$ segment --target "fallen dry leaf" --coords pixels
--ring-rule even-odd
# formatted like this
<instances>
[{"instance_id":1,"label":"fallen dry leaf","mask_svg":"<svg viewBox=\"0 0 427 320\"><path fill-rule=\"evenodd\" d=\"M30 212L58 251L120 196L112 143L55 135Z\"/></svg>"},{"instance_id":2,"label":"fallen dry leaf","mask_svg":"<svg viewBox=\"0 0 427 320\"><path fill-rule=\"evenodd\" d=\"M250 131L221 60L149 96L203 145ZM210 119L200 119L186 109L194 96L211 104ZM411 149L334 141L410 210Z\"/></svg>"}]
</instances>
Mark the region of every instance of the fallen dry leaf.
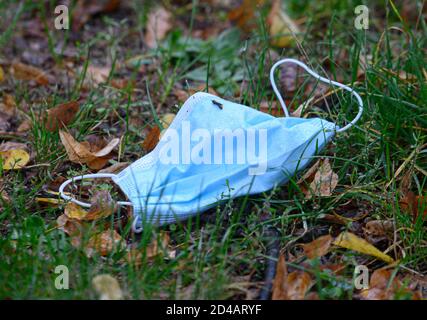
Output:
<instances>
[{"instance_id":1,"label":"fallen dry leaf","mask_svg":"<svg viewBox=\"0 0 427 320\"><path fill-rule=\"evenodd\" d=\"M288 273L285 260L283 255L280 255L275 277L273 285L272 300L301 300L305 299L308 292L313 283L311 277L308 273L301 271L296 271Z\"/></svg>"},{"instance_id":2,"label":"fallen dry leaf","mask_svg":"<svg viewBox=\"0 0 427 320\"><path fill-rule=\"evenodd\" d=\"M25 144L12 142L7 142L0 145L0 158L2 162L2 168L5 170L16 170L21 169L27 165L30 160L30 155L26 150L27 148Z\"/></svg>"},{"instance_id":3,"label":"fallen dry leaf","mask_svg":"<svg viewBox=\"0 0 427 320\"><path fill-rule=\"evenodd\" d=\"M10 117L11 117L15 116L16 112L16 103L15 99L12 95L5 93L3 93L3 103L0 103L0 112L2 112L6 114Z\"/></svg>"},{"instance_id":4,"label":"fallen dry leaf","mask_svg":"<svg viewBox=\"0 0 427 320\"><path fill-rule=\"evenodd\" d=\"M332 171L328 158L323 160L314 176L314 178L305 194L306 195L306 199L310 199L313 195L321 197L326 196L330 196L338 183L338 175Z\"/></svg>"},{"instance_id":5,"label":"fallen dry leaf","mask_svg":"<svg viewBox=\"0 0 427 320\"><path fill-rule=\"evenodd\" d=\"M390 220L373 220L367 222L364 228L365 233L372 236L384 236L392 234L393 230L393 222Z\"/></svg>"},{"instance_id":6,"label":"fallen dry leaf","mask_svg":"<svg viewBox=\"0 0 427 320\"><path fill-rule=\"evenodd\" d=\"M68 155L70 161L75 163L86 164L92 169L98 170L104 167L107 163L110 158L110 154L115 147L119 144L120 140L117 138L115 138L109 142L106 146L101 149L92 151L90 143L86 142L81 143L76 141L70 134L64 131L60 130L59 132L61 141L65 148Z\"/></svg>"},{"instance_id":7,"label":"fallen dry leaf","mask_svg":"<svg viewBox=\"0 0 427 320\"><path fill-rule=\"evenodd\" d=\"M396 294L407 296L413 300L419 300L421 297L419 293L404 286L397 276L393 277L392 271L387 269L376 269L371 277L369 288L361 291L360 294L360 298L367 300L392 300L396 299Z\"/></svg>"},{"instance_id":8,"label":"fallen dry leaf","mask_svg":"<svg viewBox=\"0 0 427 320\"><path fill-rule=\"evenodd\" d=\"M165 38L167 34L172 28L172 24L171 22L172 18L172 14L164 8L159 6L149 13L146 29L146 32L144 37L145 43L149 48L153 48L157 47L157 43Z\"/></svg>"},{"instance_id":9,"label":"fallen dry leaf","mask_svg":"<svg viewBox=\"0 0 427 320\"><path fill-rule=\"evenodd\" d=\"M72 202L70 202L66 204L64 211L64 213L68 218L78 220L83 220L83 218L87 215L87 211L85 210L80 206Z\"/></svg>"},{"instance_id":10,"label":"fallen dry leaf","mask_svg":"<svg viewBox=\"0 0 427 320\"><path fill-rule=\"evenodd\" d=\"M187 89L189 90L184 90L175 88L173 91L174 96L175 95L179 102L185 102L189 97L197 92L201 91L205 91L206 87L205 84L201 84L197 86L198 87ZM218 95L218 94L212 87L208 87L208 93L219 96Z\"/></svg>"},{"instance_id":11,"label":"fallen dry leaf","mask_svg":"<svg viewBox=\"0 0 427 320\"><path fill-rule=\"evenodd\" d=\"M24 80L29 81L34 80L37 84L42 85L48 85L49 83L49 79L47 75L42 70L35 67L18 62L14 62L11 66L10 70L13 77L18 80Z\"/></svg>"},{"instance_id":12,"label":"fallen dry leaf","mask_svg":"<svg viewBox=\"0 0 427 320\"><path fill-rule=\"evenodd\" d=\"M72 219L71 219L65 214L63 214L57 218L56 222L59 230L61 230L67 234L72 237L78 237L78 239L81 235L81 231L82 227L80 222L76 220Z\"/></svg>"},{"instance_id":13,"label":"fallen dry leaf","mask_svg":"<svg viewBox=\"0 0 427 320\"><path fill-rule=\"evenodd\" d=\"M97 292L100 300L119 300L123 299L123 294L117 279L108 274L102 274L95 276L92 280L92 284L94 288Z\"/></svg>"},{"instance_id":14,"label":"fallen dry leaf","mask_svg":"<svg viewBox=\"0 0 427 320\"><path fill-rule=\"evenodd\" d=\"M132 264L136 266L140 266L145 260L143 259L149 259L161 254L165 252L167 253L168 257L173 258L174 252L169 250L168 248L170 240L169 234L165 232L161 232L159 235L159 238L154 239L148 246L142 248L138 248L134 247L129 249L126 258L127 262Z\"/></svg>"},{"instance_id":15,"label":"fallen dry leaf","mask_svg":"<svg viewBox=\"0 0 427 320\"><path fill-rule=\"evenodd\" d=\"M333 244L340 247L356 251L365 254L373 256L390 264L394 262L394 259L387 255L382 252L365 240L359 237L352 233L345 231L340 234L334 241Z\"/></svg>"},{"instance_id":16,"label":"fallen dry leaf","mask_svg":"<svg viewBox=\"0 0 427 320\"><path fill-rule=\"evenodd\" d=\"M121 171L127 167L128 167L130 163L128 162L118 162L106 168L100 170L99 173L113 173L115 174Z\"/></svg>"},{"instance_id":17,"label":"fallen dry leaf","mask_svg":"<svg viewBox=\"0 0 427 320\"><path fill-rule=\"evenodd\" d=\"M75 116L81 107L77 101L72 101L66 103L60 104L48 110L47 112L46 129L52 132L58 130L58 129L68 125L74 120Z\"/></svg>"},{"instance_id":18,"label":"fallen dry leaf","mask_svg":"<svg viewBox=\"0 0 427 320\"><path fill-rule=\"evenodd\" d=\"M282 1L278 0L274 0L269 14L267 18L267 22L269 26L269 32L271 39L271 44L278 47L287 47L292 43L294 39L294 35L298 34L300 31L297 25L285 12L282 7Z\"/></svg>"},{"instance_id":19,"label":"fallen dry leaf","mask_svg":"<svg viewBox=\"0 0 427 320\"><path fill-rule=\"evenodd\" d=\"M417 219L419 215L422 215L422 219L427 219L427 196L423 196L415 195L412 191L408 191L405 195L399 202L399 203L401 210L410 214L413 216L414 223Z\"/></svg>"},{"instance_id":20,"label":"fallen dry leaf","mask_svg":"<svg viewBox=\"0 0 427 320\"><path fill-rule=\"evenodd\" d=\"M4 71L2 67L0 65L0 83L2 83L5 79Z\"/></svg>"},{"instance_id":21,"label":"fallen dry leaf","mask_svg":"<svg viewBox=\"0 0 427 320\"><path fill-rule=\"evenodd\" d=\"M153 150L156 146L160 138L160 128L156 125L151 128L142 144L143 149L147 152L149 152Z\"/></svg>"},{"instance_id":22,"label":"fallen dry leaf","mask_svg":"<svg viewBox=\"0 0 427 320\"><path fill-rule=\"evenodd\" d=\"M106 256L115 250L119 250L124 248L125 242L119 234L114 230L107 230L100 233L96 234L89 239L88 243L85 248L86 255L91 258L96 252L102 256Z\"/></svg>"},{"instance_id":23,"label":"fallen dry leaf","mask_svg":"<svg viewBox=\"0 0 427 320\"><path fill-rule=\"evenodd\" d=\"M111 194L106 190L100 190L96 191L92 197L91 203L91 207L87 213L82 219L88 221L96 220L107 217L113 214L116 210L117 206L116 202L112 199Z\"/></svg>"},{"instance_id":24,"label":"fallen dry leaf","mask_svg":"<svg viewBox=\"0 0 427 320\"><path fill-rule=\"evenodd\" d=\"M96 85L103 83L107 81L111 71L111 67L101 67L91 65L87 67L86 71L85 84L87 85L92 83Z\"/></svg>"},{"instance_id":25,"label":"fallen dry leaf","mask_svg":"<svg viewBox=\"0 0 427 320\"><path fill-rule=\"evenodd\" d=\"M256 13L260 11L261 6L265 3L265 0L245 0L236 8L231 10L228 14L228 18L239 26L242 30L249 31L256 27Z\"/></svg>"},{"instance_id":26,"label":"fallen dry leaf","mask_svg":"<svg viewBox=\"0 0 427 320\"><path fill-rule=\"evenodd\" d=\"M321 257L328 253L329 250L333 240L332 236L328 235L325 235L320 237L309 243L305 244L302 245L305 254L309 259L313 259Z\"/></svg>"}]
</instances>

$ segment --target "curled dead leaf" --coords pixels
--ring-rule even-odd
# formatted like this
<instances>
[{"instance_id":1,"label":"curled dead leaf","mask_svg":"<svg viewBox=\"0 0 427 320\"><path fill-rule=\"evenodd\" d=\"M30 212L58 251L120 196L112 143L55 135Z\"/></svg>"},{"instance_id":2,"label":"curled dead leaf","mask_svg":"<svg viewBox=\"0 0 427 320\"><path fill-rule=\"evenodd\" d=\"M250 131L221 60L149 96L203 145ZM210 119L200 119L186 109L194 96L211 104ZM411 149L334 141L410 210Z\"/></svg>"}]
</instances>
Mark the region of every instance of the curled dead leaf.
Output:
<instances>
[{"instance_id":1,"label":"curled dead leaf","mask_svg":"<svg viewBox=\"0 0 427 320\"><path fill-rule=\"evenodd\" d=\"M156 125L151 128L142 144L143 149L147 152L149 152L153 150L156 146L159 140L160 136L160 128Z\"/></svg>"},{"instance_id":2,"label":"curled dead leaf","mask_svg":"<svg viewBox=\"0 0 427 320\"><path fill-rule=\"evenodd\" d=\"M285 260L283 255L279 256L279 260L273 285L272 300L302 300L306 298L307 294L313 283L311 276L307 273L303 271L296 271L288 273Z\"/></svg>"},{"instance_id":3,"label":"curled dead leaf","mask_svg":"<svg viewBox=\"0 0 427 320\"><path fill-rule=\"evenodd\" d=\"M169 258L174 258L174 251L168 250L170 239L169 234L165 232L161 232L158 238L154 239L148 246L142 248L138 248L134 247L129 249L126 258L127 262L132 264L136 266L140 266L145 260L143 259L149 259L164 253L166 252Z\"/></svg>"},{"instance_id":4,"label":"curled dead leaf","mask_svg":"<svg viewBox=\"0 0 427 320\"><path fill-rule=\"evenodd\" d=\"M110 193L106 190L100 190L95 192L92 198L90 210L87 213L82 219L87 221L96 220L107 217L111 215L115 212L117 208L117 204L112 198Z\"/></svg>"},{"instance_id":5,"label":"curled dead leaf","mask_svg":"<svg viewBox=\"0 0 427 320\"><path fill-rule=\"evenodd\" d=\"M86 164L92 169L97 170L103 168L111 157L110 154L115 147L119 144L120 140L116 138L110 141L106 146L101 149L93 147L90 143L86 142L81 143L76 141L70 134L64 131L60 130L59 132L61 141L65 148L68 155L70 161L75 163ZM98 150L95 152L93 151Z\"/></svg>"}]
</instances>

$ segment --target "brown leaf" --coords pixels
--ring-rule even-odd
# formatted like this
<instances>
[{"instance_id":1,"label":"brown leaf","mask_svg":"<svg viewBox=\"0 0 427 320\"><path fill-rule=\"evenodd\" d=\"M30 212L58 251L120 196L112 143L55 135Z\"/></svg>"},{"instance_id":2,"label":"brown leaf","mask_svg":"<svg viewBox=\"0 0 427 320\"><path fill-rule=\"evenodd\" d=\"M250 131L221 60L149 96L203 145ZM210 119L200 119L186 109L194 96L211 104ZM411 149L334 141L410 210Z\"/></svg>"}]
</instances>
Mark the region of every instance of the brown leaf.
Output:
<instances>
[{"instance_id":1,"label":"brown leaf","mask_svg":"<svg viewBox=\"0 0 427 320\"><path fill-rule=\"evenodd\" d=\"M3 93L3 103L0 103L0 112L7 114L10 118L11 117L15 116L16 112L16 104L15 100L13 96L9 94Z\"/></svg>"},{"instance_id":2,"label":"brown leaf","mask_svg":"<svg viewBox=\"0 0 427 320\"><path fill-rule=\"evenodd\" d=\"M362 299L369 300L393 300L396 298L396 294L402 294L414 300L418 300L421 298L418 292L416 292L404 286L397 276L392 278L392 274L391 270L385 269L376 269L372 275L370 281L370 285L368 289L361 291L360 296Z\"/></svg>"},{"instance_id":3,"label":"brown leaf","mask_svg":"<svg viewBox=\"0 0 427 320\"><path fill-rule=\"evenodd\" d=\"M170 239L169 234L165 232L161 232L159 235L159 238L154 239L148 246L141 248L130 248L127 254L126 259L128 263L132 263L136 266L140 266L144 260L144 254L146 259L149 259L164 253L166 251L169 257L173 257L174 251L168 250Z\"/></svg>"},{"instance_id":4,"label":"brown leaf","mask_svg":"<svg viewBox=\"0 0 427 320\"><path fill-rule=\"evenodd\" d=\"M67 234L72 237L80 237L81 235L81 229L82 227L80 222L76 220L72 219L70 219L65 213L63 214L57 218L57 225L59 230L61 230Z\"/></svg>"},{"instance_id":5,"label":"brown leaf","mask_svg":"<svg viewBox=\"0 0 427 320\"><path fill-rule=\"evenodd\" d=\"M96 152L92 152L90 143L86 142L80 143L75 140L70 134L64 131L60 130L59 132L62 144L64 145L70 161L75 163L86 164L92 169L98 170L104 167L110 158L110 154L113 149L119 144L120 140L116 138L112 140L103 148Z\"/></svg>"},{"instance_id":6,"label":"brown leaf","mask_svg":"<svg viewBox=\"0 0 427 320\"><path fill-rule=\"evenodd\" d=\"M159 140L160 136L160 128L156 125L151 128L142 144L143 149L147 152L149 152L153 150L156 146Z\"/></svg>"},{"instance_id":7,"label":"brown leaf","mask_svg":"<svg viewBox=\"0 0 427 320\"><path fill-rule=\"evenodd\" d=\"M306 199L310 199L313 195L321 197L326 196L330 196L338 183L338 175L332 171L328 158L326 158L321 164L318 169L315 175L313 180L310 185L306 193Z\"/></svg>"},{"instance_id":8,"label":"brown leaf","mask_svg":"<svg viewBox=\"0 0 427 320\"><path fill-rule=\"evenodd\" d=\"M125 246L125 242L119 234L114 230L107 230L102 232L91 237L85 249L86 255L91 258L96 252L102 256L106 256L115 250L120 250Z\"/></svg>"},{"instance_id":9,"label":"brown leaf","mask_svg":"<svg viewBox=\"0 0 427 320\"><path fill-rule=\"evenodd\" d=\"M302 245L306 256L310 259L314 259L323 256L328 253L333 240L333 239L330 235L326 235L320 237L309 243L305 244Z\"/></svg>"},{"instance_id":10,"label":"brown leaf","mask_svg":"<svg viewBox=\"0 0 427 320\"><path fill-rule=\"evenodd\" d=\"M179 102L185 102L189 97L197 92L201 91L205 91L205 84L202 84L198 86L197 87L188 89L189 90L184 90L175 88L173 91L174 96L175 95ZM218 94L212 87L208 87L208 93L215 95L219 95Z\"/></svg>"},{"instance_id":11,"label":"brown leaf","mask_svg":"<svg viewBox=\"0 0 427 320\"><path fill-rule=\"evenodd\" d=\"M99 295L99 300L119 300L123 299L123 294L117 279L107 274L96 275L92 280L92 284L95 289Z\"/></svg>"},{"instance_id":12,"label":"brown leaf","mask_svg":"<svg viewBox=\"0 0 427 320\"><path fill-rule=\"evenodd\" d=\"M157 47L157 42L164 39L167 34L172 28L172 24L171 22L172 18L172 14L168 11L162 7L158 7L150 12L147 23L145 37L144 36L145 43L149 48L153 48Z\"/></svg>"},{"instance_id":13,"label":"brown leaf","mask_svg":"<svg viewBox=\"0 0 427 320\"><path fill-rule=\"evenodd\" d=\"M110 166L99 171L99 173L114 173L114 174L118 173L127 167L128 167L130 163L128 162L119 162Z\"/></svg>"},{"instance_id":14,"label":"brown leaf","mask_svg":"<svg viewBox=\"0 0 427 320\"><path fill-rule=\"evenodd\" d=\"M265 0L243 0L242 4L236 8L231 10L228 14L228 18L239 26L242 30L249 31L256 27L256 22L255 24L256 18L256 13L260 11L261 6L265 3Z\"/></svg>"},{"instance_id":15,"label":"brown leaf","mask_svg":"<svg viewBox=\"0 0 427 320\"><path fill-rule=\"evenodd\" d=\"M68 125L74 120L75 116L81 107L77 101L71 101L71 102L60 104L48 110L47 113L46 129L52 132L58 130L58 129Z\"/></svg>"},{"instance_id":16,"label":"brown leaf","mask_svg":"<svg viewBox=\"0 0 427 320\"><path fill-rule=\"evenodd\" d=\"M420 196L416 195L411 191L409 191L399 202L399 203L401 210L410 214L413 216L414 223L417 219L419 215L422 215L422 219L426 220L427 218L427 196Z\"/></svg>"},{"instance_id":17,"label":"brown leaf","mask_svg":"<svg viewBox=\"0 0 427 320\"><path fill-rule=\"evenodd\" d=\"M90 65L91 66L88 66L86 70L85 85L89 85L90 86L91 84L98 85L107 81L111 71L111 67L102 67Z\"/></svg>"},{"instance_id":18,"label":"brown leaf","mask_svg":"<svg viewBox=\"0 0 427 320\"><path fill-rule=\"evenodd\" d=\"M384 236L388 235L393 232L393 222L390 220L373 220L367 222L364 228L365 233L372 236Z\"/></svg>"},{"instance_id":19,"label":"brown leaf","mask_svg":"<svg viewBox=\"0 0 427 320\"><path fill-rule=\"evenodd\" d=\"M283 255L281 255L277 266L276 275L274 280L273 287L272 300L301 300L305 299L307 293L311 286L313 282L310 275L308 273L301 271L296 271L288 273L285 260Z\"/></svg>"},{"instance_id":20,"label":"brown leaf","mask_svg":"<svg viewBox=\"0 0 427 320\"><path fill-rule=\"evenodd\" d=\"M42 85L48 85L49 83L49 79L47 75L41 70L33 66L28 65L18 62L14 62L11 66L11 73L15 79L20 80L25 80L27 81L34 80L37 84Z\"/></svg>"}]
</instances>

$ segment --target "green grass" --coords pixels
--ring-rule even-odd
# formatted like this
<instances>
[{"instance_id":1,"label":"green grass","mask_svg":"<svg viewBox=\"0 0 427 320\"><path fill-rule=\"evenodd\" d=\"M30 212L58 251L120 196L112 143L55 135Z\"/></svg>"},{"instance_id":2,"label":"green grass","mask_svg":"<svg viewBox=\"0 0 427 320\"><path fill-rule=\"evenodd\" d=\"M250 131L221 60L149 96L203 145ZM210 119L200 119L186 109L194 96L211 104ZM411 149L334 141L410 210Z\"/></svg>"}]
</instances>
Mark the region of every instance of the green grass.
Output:
<instances>
[{"instance_id":1,"label":"green grass","mask_svg":"<svg viewBox=\"0 0 427 320\"><path fill-rule=\"evenodd\" d=\"M237 28L230 28L209 41L189 37L182 29L174 29L156 50L143 50L128 39L143 31L149 7L136 0L124 21L104 16L94 18L88 23L100 25L87 41L74 42L68 35L66 46L71 44L78 50L80 59L77 80L66 87L32 88L25 82L9 79L0 86L0 90L14 94L20 108L26 104L31 105L33 128L22 142L27 142L34 154L34 164L48 164L34 169L1 172L2 183L12 202L0 202L0 297L16 299L97 299L91 280L100 273L111 273L118 279L126 299L178 299L182 298L215 299L256 297L262 285L268 254L266 230L271 226L277 230L281 249L296 256L302 250L297 244L311 241L321 235L358 227L357 223L341 226L326 223L321 217L334 213L350 217L356 217L359 210L367 210L370 219L393 219L399 244L390 254L401 259L395 270L409 274L427 272L427 230L421 218L415 223L399 206L402 189L402 177L409 174L412 192L427 196L427 144L426 25L422 18L418 24L405 22L391 4L377 1L375 6L384 17L371 13L371 28L365 32L353 28L353 11L356 1L290 1L290 16L297 18L306 16L305 33L300 35L298 44L282 50L270 46L265 21L268 9L261 11L256 28L247 40ZM143 250L163 230L169 232L176 256L170 260L163 257L144 258L140 267L123 261L125 252L119 250L106 257L97 256L90 258L72 245L69 237L55 227L57 217L63 213L63 207L44 206L36 202L45 185L60 175L67 177L88 172L88 168L69 163L57 133L48 132L37 120L41 111L80 96L85 69L89 63L121 62L142 53L142 58L134 67L126 70L116 68L111 75L121 75L136 82L135 88L116 89L108 84L88 90L76 121L69 127L80 141L89 134L115 137L124 136L120 154L122 161L134 161L144 154L140 143L145 137L144 128L154 124L163 113L177 111L173 89L178 86L188 90L206 82L223 97L258 108L261 101L276 102L268 78L270 63L278 57L304 57L319 73L325 67L327 76L352 85L362 94L365 106L364 115L355 128L337 136L320 155L329 158L334 171L339 175L339 184L332 196L306 200L295 180L276 190L262 195L235 199L202 215L181 223L155 228L145 228L140 236L131 235L129 224L122 227L122 236ZM320 270L318 261L309 261L311 274L317 279L314 289L322 299L351 299L355 293L352 282L354 266L365 263L373 270L384 265L375 259L346 250L333 250L328 260L346 264L344 272L339 276ZM49 20L49 14L27 1L20 5L0 3L0 15L9 17L10 24L1 26L0 47L18 38L21 23L36 13ZM346 95L338 94L329 103L330 113L321 104L304 112L304 116L318 115L341 123L355 115L356 108ZM46 50L56 64L65 63L66 57L52 51L63 37L62 31L51 29ZM70 290L56 290L54 269L59 265L67 266L70 273ZM177 11L175 19L191 18L186 30L198 27L197 16L204 7L200 6ZM291 110L308 98L303 92L307 82L295 94ZM0 61L11 62L10 50L0 50ZM358 78L357 71L361 60L368 61L362 76ZM289 264L296 269L309 269L298 261ZM100 225L94 224L88 227L87 234L92 234ZM106 219L112 223L119 219L117 215ZM152 71L139 72L141 65ZM379 247L384 250L391 245L382 243ZM411 75L411 79L404 79L403 72ZM389 28L401 27L402 33ZM305 223L308 231L300 234ZM404 168L395 176L402 163Z\"/></svg>"}]
</instances>

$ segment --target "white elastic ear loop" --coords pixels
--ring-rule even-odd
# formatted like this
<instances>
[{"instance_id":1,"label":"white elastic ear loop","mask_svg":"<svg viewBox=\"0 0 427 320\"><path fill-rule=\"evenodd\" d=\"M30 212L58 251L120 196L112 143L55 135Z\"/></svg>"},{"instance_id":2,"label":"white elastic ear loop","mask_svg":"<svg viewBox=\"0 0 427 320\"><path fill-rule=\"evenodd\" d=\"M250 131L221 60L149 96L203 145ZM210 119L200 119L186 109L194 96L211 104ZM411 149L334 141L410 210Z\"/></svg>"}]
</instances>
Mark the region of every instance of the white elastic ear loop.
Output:
<instances>
[{"instance_id":1,"label":"white elastic ear loop","mask_svg":"<svg viewBox=\"0 0 427 320\"><path fill-rule=\"evenodd\" d=\"M352 121L342 128L335 131L338 132L342 132L347 130L353 126L360 118L363 112L363 102L361 98L358 93L351 88L341 83L334 81L330 80L319 75L303 63L295 59L287 58L278 61L273 65L270 71L270 81L273 89L284 111L286 117L289 117L289 113L286 104L279 91L276 85L274 78L274 72L278 66L284 63L293 63L301 67L308 73L315 78L330 85L339 87L351 93L356 99L359 106L359 110L356 116Z\"/></svg>"},{"instance_id":2,"label":"white elastic ear loop","mask_svg":"<svg viewBox=\"0 0 427 320\"><path fill-rule=\"evenodd\" d=\"M78 200L72 197L65 194L64 191L65 187L69 184L80 180L86 179L105 178L109 178L111 179L117 176L115 174L103 173L97 173L95 174L88 174L74 177L62 183L60 187L59 188L59 193L62 198L67 201L70 201L83 207L85 207L90 208L91 204L84 202ZM118 201L117 204L120 205L128 206L132 206L131 202L122 201Z\"/></svg>"}]
</instances>

